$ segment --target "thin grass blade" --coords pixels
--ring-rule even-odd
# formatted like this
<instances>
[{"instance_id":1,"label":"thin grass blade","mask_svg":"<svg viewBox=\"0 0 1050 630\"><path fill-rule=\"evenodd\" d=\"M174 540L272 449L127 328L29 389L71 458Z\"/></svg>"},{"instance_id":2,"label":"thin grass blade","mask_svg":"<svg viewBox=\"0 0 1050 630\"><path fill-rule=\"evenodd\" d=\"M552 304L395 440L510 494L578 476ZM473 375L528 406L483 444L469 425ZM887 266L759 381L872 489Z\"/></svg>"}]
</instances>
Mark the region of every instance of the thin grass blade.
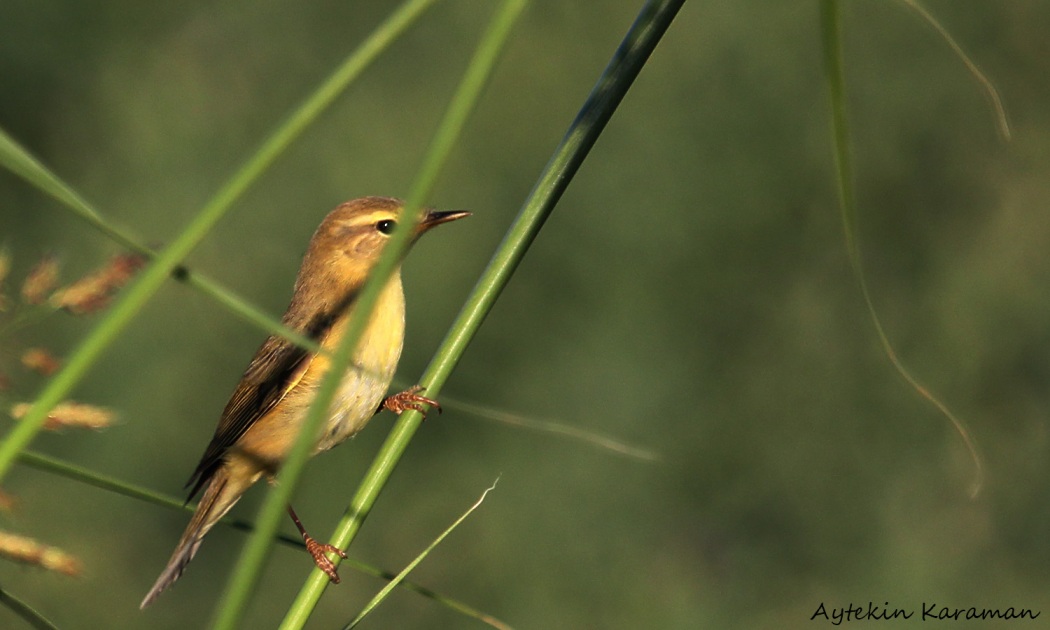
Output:
<instances>
[{"instance_id":1,"label":"thin grass blade","mask_svg":"<svg viewBox=\"0 0 1050 630\"><path fill-rule=\"evenodd\" d=\"M429 554L435 548L454 530L483 503L489 492L495 489L499 479L497 478L492 485L483 492L479 499L434 540L365 605L357 617L346 626L347 629L354 628L380 604L387 598L394 588L401 584L408 574L418 566Z\"/></svg>"}]
</instances>

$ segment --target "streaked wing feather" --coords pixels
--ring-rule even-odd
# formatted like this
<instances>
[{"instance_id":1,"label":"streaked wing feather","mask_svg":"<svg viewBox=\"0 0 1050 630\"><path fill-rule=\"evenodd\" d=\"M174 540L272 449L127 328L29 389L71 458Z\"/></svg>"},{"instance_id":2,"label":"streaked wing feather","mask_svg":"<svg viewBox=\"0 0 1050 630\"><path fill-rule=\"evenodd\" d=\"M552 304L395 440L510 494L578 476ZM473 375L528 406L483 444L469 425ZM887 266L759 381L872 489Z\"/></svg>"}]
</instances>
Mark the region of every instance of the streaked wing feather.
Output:
<instances>
[{"instance_id":1,"label":"streaked wing feather","mask_svg":"<svg viewBox=\"0 0 1050 630\"><path fill-rule=\"evenodd\" d=\"M226 452L257 420L271 411L298 382L309 365L311 356L308 351L279 336L271 336L260 347L226 406L215 433L192 476L186 485L193 485L188 501L194 497L215 472Z\"/></svg>"},{"instance_id":2,"label":"streaked wing feather","mask_svg":"<svg viewBox=\"0 0 1050 630\"><path fill-rule=\"evenodd\" d=\"M187 501L193 498L218 469L226 452L254 423L273 409L299 381L310 365L312 353L280 336L272 335L258 349L241 380L226 406L214 435L186 486L193 486ZM337 301L312 305L322 307L314 311L309 301L293 299L283 323L301 331L309 338L318 342L327 335L337 318L346 311L357 295L357 291L349 291Z\"/></svg>"}]
</instances>

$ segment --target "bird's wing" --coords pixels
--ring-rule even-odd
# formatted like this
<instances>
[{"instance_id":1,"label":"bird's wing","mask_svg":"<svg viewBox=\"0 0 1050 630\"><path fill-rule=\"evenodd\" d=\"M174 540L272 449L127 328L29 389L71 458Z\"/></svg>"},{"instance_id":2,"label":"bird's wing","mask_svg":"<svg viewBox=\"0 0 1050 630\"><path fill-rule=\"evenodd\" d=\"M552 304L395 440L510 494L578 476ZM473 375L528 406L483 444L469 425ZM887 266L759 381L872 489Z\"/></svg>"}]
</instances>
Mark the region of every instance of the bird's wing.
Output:
<instances>
[{"instance_id":1,"label":"bird's wing","mask_svg":"<svg viewBox=\"0 0 1050 630\"><path fill-rule=\"evenodd\" d=\"M272 335L259 348L226 406L214 435L186 486L192 486L187 502L206 484L221 464L228 449L257 421L272 410L298 383L310 365L314 353L278 335ZM357 296L357 291L349 291L338 300L319 302L294 298L282 323L300 332L319 344L328 334L337 320L346 312Z\"/></svg>"},{"instance_id":2,"label":"bird's wing","mask_svg":"<svg viewBox=\"0 0 1050 630\"><path fill-rule=\"evenodd\" d=\"M207 447L195 471L186 485L193 487L187 500L192 499L217 470L227 450L259 419L271 411L299 381L310 364L312 353L279 336L271 336L259 348L226 406L213 438Z\"/></svg>"}]
</instances>

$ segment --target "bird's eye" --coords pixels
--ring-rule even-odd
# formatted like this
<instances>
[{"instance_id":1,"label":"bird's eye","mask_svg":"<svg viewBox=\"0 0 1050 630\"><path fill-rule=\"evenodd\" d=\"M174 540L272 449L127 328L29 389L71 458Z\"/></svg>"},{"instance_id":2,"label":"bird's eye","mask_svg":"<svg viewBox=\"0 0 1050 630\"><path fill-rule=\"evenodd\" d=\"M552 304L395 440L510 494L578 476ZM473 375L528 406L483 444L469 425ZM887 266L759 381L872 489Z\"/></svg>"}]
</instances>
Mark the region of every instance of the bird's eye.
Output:
<instances>
[{"instance_id":1,"label":"bird's eye","mask_svg":"<svg viewBox=\"0 0 1050 630\"><path fill-rule=\"evenodd\" d=\"M396 227L396 222L393 220L380 220L375 226L378 231L386 235L391 235Z\"/></svg>"}]
</instances>

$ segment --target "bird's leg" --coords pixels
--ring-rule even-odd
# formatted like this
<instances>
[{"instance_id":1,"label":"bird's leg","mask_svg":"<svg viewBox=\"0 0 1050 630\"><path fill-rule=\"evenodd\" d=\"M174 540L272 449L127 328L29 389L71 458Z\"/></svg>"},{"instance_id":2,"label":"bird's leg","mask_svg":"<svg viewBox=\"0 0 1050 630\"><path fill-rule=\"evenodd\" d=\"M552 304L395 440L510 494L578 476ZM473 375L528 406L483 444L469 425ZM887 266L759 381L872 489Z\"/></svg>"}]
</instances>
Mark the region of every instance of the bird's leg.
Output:
<instances>
[{"instance_id":1,"label":"bird's leg","mask_svg":"<svg viewBox=\"0 0 1050 630\"><path fill-rule=\"evenodd\" d=\"M411 409L417 411L422 414L425 420L426 412L422 405L425 404L441 413L442 409L438 402L417 394L425 389L419 385L415 385L406 390L392 395L385 398L377 410L376 413L385 409L389 410L399 415L407 409Z\"/></svg>"},{"instance_id":2,"label":"bird's leg","mask_svg":"<svg viewBox=\"0 0 1050 630\"><path fill-rule=\"evenodd\" d=\"M325 554L329 552L335 553L344 559L348 557L346 553L333 545L320 543L308 535L303 525L290 504L288 504L287 510L303 538L307 550L310 554L318 568L328 576L331 582L337 584L341 582L334 564Z\"/></svg>"}]
</instances>

